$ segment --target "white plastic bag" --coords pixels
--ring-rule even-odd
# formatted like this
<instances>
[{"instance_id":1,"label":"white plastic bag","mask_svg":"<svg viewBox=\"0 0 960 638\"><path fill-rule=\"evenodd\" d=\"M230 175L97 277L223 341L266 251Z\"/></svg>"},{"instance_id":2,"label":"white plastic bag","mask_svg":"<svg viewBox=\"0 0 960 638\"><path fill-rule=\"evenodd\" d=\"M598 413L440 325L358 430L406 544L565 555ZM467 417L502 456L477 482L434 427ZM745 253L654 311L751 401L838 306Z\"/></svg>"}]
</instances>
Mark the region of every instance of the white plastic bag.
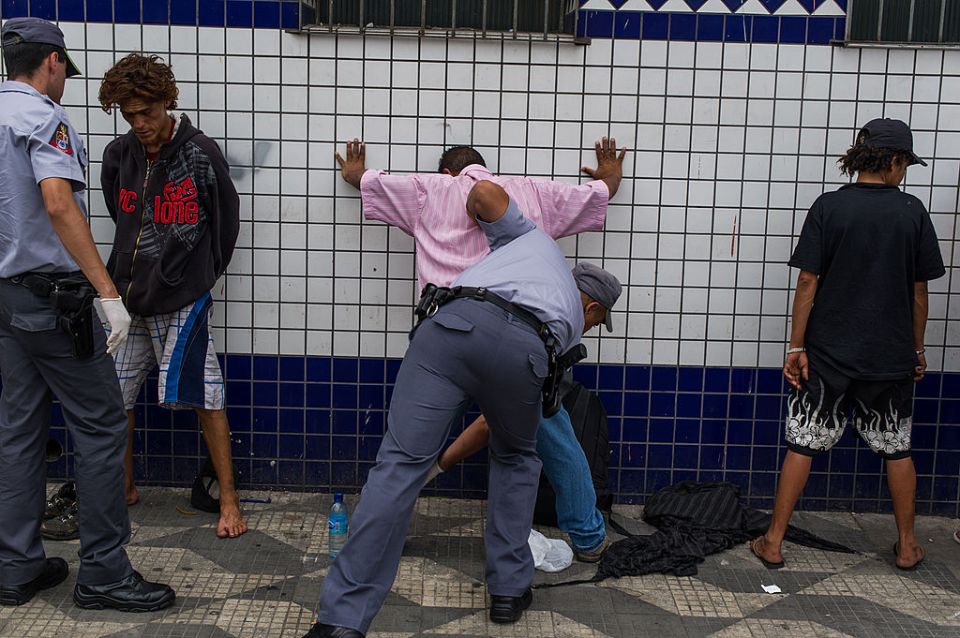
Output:
<instances>
[{"instance_id":1,"label":"white plastic bag","mask_svg":"<svg viewBox=\"0 0 960 638\"><path fill-rule=\"evenodd\" d=\"M536 530L531 530L528 541L535 563L535 568L545 572L558 572L567 568L572 564L574 555L572 549L562 540L547 538Z\"/></svg>"}]
</instances>

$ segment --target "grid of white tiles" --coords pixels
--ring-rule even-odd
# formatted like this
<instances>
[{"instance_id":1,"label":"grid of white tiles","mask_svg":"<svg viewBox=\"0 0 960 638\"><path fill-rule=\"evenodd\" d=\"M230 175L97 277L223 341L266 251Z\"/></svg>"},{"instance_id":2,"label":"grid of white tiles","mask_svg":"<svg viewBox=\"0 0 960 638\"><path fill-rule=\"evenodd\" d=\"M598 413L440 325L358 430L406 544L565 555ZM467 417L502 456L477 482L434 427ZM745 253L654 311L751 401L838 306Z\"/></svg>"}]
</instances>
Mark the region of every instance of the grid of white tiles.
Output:
<instances>
[{"instance_id":1,"label":"grid of white tiles","mask_svg":"<svg viewBox=\"0 0 960 638\"><path fill-rule=\"evenodd\" d=\"M857 125L882 114L912 122L920 155L932 159L930 168L911 168L906 187L931 209L947 264L955 265L960 157L960 51L835 48L820 46L595 40L588 45L291 34L273 30L64 23L63 28L88 78L69 82L65 100L75 123L89 134L92 185L99 183L97 159L123 123L97 107L98 80L115 59L132 50L155 52L171 60L179 81L181 108L224 147L242 195L243 223L238 250L222 285L218 287L217 338L224 351L236 353L395 357L405 352L415 290L411 239L394 229L361 220L358 193L339 179L333 156L336 145L356 135L368 141L368 165L396 172L433 171L443 146L466 143L477 146L495 171L577 181L579 166L592 162L592 141L609 133L630 148L624 184L612 203L605 231L561 241L570 258L599 261L627 284L613 335L588 339L591 357L606 363L779 366L787 333L792 274L785 264L807 208L819 193L844 183L832 160L846 149ZM928 356L932 369L960 370L959 280L951 274L932 285ZM98 191L89 194L95 235L105 252L113 232Z\"/></svg>"}]
</instances>

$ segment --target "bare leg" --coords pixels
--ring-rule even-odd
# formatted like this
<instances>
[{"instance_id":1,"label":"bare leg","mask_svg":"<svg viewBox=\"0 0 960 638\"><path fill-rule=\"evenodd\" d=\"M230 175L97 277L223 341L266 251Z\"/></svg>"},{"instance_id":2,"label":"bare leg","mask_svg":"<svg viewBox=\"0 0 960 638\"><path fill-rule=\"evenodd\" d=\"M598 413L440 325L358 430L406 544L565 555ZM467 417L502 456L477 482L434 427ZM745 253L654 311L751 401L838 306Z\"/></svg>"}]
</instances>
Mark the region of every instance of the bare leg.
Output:
<instances>
[{"instance_id":1,"label":"bare leg","mask_svg":"<svg viewBox=\"0 0 960 638\"><path fill-rule=\"evenodd\" d=\"M766 533L756 545L756 551L766 560L773 563L777 563L783 561L781 547L796 503L802 493L808 478L812 461L811 457L788 450L783 464L777 491L774 509L770 526Z\"/></svg>"},{"instance_id":2,"label":"bare leg","mask_svg":"<svg viewBox=\"0 0 960 638\"><path fill-rule=\"evenodd\" d=\"M131 506L139 503L139 496L138 491L135 485L133 453L133 444L136 421L133 410L128 410L127 413L127 444L124 461L125 473L125 489L126 505Z\"/></svg>"},{"instance_id":3,"label":"bare leg","mask_svg":"<svg viewBox=\"0 0 960 638\"><path fill-rule=\"evenodd\" d=\"M239 498L233 478L229 425L224 410L211 410L195 408L208 449L216 472L220 490L220 518L217 528L217 535L222 538L239 536L248 530L247 525L239 510Z\"/></svg>"},{"instance_id":4,"label":"bare leg","mask_svg":"<svg viewBox=\"0 0 960 638\"><path fill-rule=\"evenodd\" d=\"M912 458L908 458L886 461L888 485L892 500L895 519L899 534L898 551L896 565L902 568L910 568L924 557L924 551L916 542L914 527L916 483L916 473Z\"/></svg>"},{"instance_id":5,"label":"bare leg","mask_svg":"<svg viewBox=\"0 0 960 638\"><path fill-rule=\"evenodd\" d=\"M464 430L461 434L442 454L438 462L441 469L447 471L465 459L487 446L489 438L489 428L484 417L480 416Z\"/></svg>"}]
</instances>

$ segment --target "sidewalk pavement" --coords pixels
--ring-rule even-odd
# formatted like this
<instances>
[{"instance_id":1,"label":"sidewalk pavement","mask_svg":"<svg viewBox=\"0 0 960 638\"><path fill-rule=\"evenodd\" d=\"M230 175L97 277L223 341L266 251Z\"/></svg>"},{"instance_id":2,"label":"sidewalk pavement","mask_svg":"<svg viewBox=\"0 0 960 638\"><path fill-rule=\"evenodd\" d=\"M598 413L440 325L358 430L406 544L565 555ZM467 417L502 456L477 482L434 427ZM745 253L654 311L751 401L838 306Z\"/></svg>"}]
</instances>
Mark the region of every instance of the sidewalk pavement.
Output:
<instances>
[{"instance_id":1,"label":"sidewalk pavement","mask_svg":"<svg viewBox=\"0 0 960 638\"><path fill-rule=\"evenodd\" d=\"M764 637L960 637L960 546L951 540L955 521L933 517L918 518L919 538L928 551L925 563L913 573L895 570L891 548L896 538L892 515L800 512L793 521L800 526L863 552L855 556L785 545L786 570L766 571L744 545L708 558L695 578L654 575L536 591L533 606L515 626L489 624L483 573L483 501L425 498L419 500L397 580L368 638L457 637L575 638ZM290 493L244 492L245 497L270 498L272 503L244 505L251 531L237 540L215 538L216 516L191 510L186 489L141 488L141 503L130 510L134 531L128 551L136 568L148 579L167 582L177 590L178 602L169 610L147 614L79 610L70 598L77 566L77 542L47 542L47 555L67 558L72 574L64 584L40 593L31 603L17 608L0 607L0 636L14 638L161 638L300 638L312 624L322 580L331 561L325 551L329 495ZM576 563L562 574L537 574L538 583L590 577L595 567ZM653 530L639 521L640 507L616 507L614 516L629 529L643 533ZM765 594L761 585L779 585L782 594ZM540 529L550 537L563 537L556 529Z\"/></svg>"}]
</instances>

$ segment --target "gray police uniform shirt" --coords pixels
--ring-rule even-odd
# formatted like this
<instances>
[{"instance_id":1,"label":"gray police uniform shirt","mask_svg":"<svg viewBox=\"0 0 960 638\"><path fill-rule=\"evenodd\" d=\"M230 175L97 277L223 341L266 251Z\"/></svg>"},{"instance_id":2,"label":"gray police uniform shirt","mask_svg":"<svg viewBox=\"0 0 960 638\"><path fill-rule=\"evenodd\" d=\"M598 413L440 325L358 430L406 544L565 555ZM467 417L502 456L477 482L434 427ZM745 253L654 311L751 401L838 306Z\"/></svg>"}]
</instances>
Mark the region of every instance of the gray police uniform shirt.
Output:
<instances>
[{"instance_id":1,"label":"gray police uniform shirt","mask_svg":"<svg viewBox=\"0 0 960 638\"><path fill-rule=\"evenodd\" d=\"M80 136L70 123L64 108L28 84L9 80L0 84L0 199L0 278L7 278L27 272L70 272L80 270L54 230L44 203L39 184L46 178L63 178L72 184L75 199L86 216L83 194L86 184L87 155Z\"/></svg>"},{"instance_id":2,"label":"gray police uniform shirt","mask_svg":"<svg viewBox=\"0 0 960 638\"><path fill-rule=\"evenodd\" d=\"M583 309L578 288L562 252L554 241L521 213L515 202L511 199L507 212L498 220L492 223L477 220L487 237L491 252L479 262L467 269L453 282L453 286L483 287L503 298L531 312L547 325L559 343L559 353L565 352L581 341L584 323Z\"/></svg>"}]
</instances>

